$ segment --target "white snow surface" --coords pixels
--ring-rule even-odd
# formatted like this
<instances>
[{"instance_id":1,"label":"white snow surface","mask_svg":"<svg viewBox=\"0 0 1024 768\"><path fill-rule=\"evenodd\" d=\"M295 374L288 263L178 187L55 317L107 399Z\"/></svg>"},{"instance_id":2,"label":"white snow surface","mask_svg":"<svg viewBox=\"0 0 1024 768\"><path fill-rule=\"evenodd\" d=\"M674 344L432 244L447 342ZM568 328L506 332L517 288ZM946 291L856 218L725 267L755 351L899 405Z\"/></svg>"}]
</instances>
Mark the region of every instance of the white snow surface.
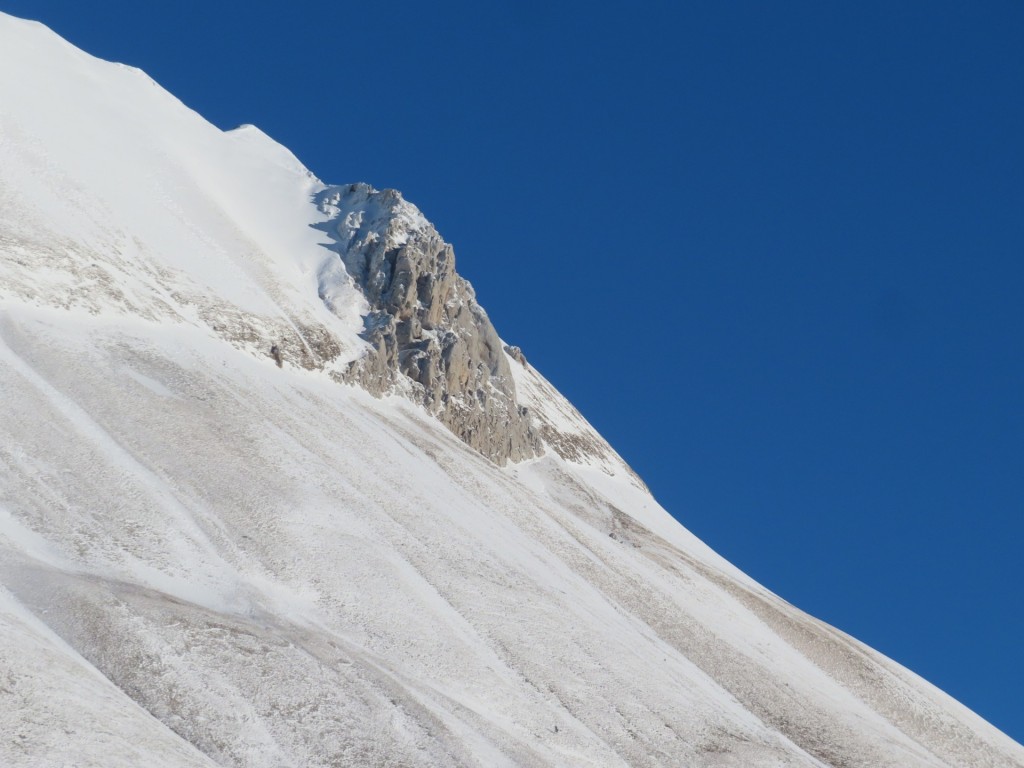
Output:
<instances>
[{"instance_id":1,"label":"white snow surface","mask_svg":"<svg viewBox=\"0 0 1024 768\"><path fill-rule=\"evenodd\" d=\"M0 30L0 95L0 202L5 220L0 242L6 257L0 265L3 294L37 305L200 325L223 337L256 343L286 330L321 324L331 330L343 348L339 365L359 355L360 297L348 280L335 273L335 312L308 297L315 296L326 267L338 260L323 246L326 236L312 227L327 220L310 201L324 187L291 153L251 125L225 133L199 117L137 69L100 61L69 45L44 27L4 16Z\"/></svg>"},{"instance_id":2,"label":"white snow surface","mask_svg":"<svg viewBox=\"0 0 1024 768\"><path fill-rule=\"evenodd\" d=\"M424 411L403 398L376 399L330 375L360 354L363 301L326 245L314 196L325 188L293 155L251 125L222 133L135 69L98 61L41 26L0 14L0 621L0 765L7 766L804 766L1024 766L1023 748L919 677L773 595L717 556L669 516L587 422L535 370L512 360L519 399L558 431L597 447L577 463L554 454L500 469L469 449ZM265 352L270 339L325 328L340 352L324 366L278 368ZM427 225L411 205L402 227Z\"/></svg>"}]
</instances>

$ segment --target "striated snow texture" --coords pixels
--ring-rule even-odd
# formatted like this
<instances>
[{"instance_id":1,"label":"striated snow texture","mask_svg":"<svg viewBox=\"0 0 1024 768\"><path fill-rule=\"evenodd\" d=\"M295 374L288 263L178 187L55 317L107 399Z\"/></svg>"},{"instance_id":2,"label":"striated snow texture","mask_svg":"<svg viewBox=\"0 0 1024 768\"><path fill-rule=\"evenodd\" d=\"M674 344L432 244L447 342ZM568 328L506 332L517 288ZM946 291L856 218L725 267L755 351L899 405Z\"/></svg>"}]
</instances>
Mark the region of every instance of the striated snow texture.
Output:
<instances>
[{"instance_id":1,"label":"striated snow texture","mask_svg":"<svg viewBox=\"0 0 1024 768\"><path fill-rule=\"evenodd\" d=\"M251 126L224 133L194 114L137 70L92 59L38 25L0 14L0 676L0 766L667 766L1024 767L1024 748L909 671L772 595L712 552L664 512L611 448L515 349L503 346L451 261L451 250L415 209L393 192L323 185L283 148Z\"/></svg>"}]
</instances>

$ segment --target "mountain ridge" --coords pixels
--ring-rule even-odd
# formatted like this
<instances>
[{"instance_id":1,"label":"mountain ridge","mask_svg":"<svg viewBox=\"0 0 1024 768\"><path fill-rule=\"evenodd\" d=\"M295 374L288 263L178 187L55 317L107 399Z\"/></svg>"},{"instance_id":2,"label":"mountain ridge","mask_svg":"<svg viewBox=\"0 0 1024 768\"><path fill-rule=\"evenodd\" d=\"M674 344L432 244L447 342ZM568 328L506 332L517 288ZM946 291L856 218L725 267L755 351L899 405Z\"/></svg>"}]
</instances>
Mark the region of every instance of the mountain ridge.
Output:
<instances>
[{"instance_id":1,"label":"mountain ridge","mask_svg":"<svg viewBox=\"0 0 1024 768\"><path fill-rule=\"evenodd\" d=\"M604 440L528 363L482 325L467 329L487 337L479 380L460 376L469 363L444 369L471 390L502 377L492 396L511 418L510 392L550 449L499 466L495 434L476 446L436 418L413 385L424 357L400 358L422 311L436 327L446 307L416 306L400 276L399 255L323 241L342 221L316 205L334 193L255 128L222 133L144 79L85 56L53 35L0 16L0 390L7 408L0 424L0 626L0 722L5 764L310 766L363 765L1024 766L1022 747L904 668L787 604L727 563L665 513ZM389 367L365 389L345 384L368 350L366 317L391 307L382 344ZM344 257L387 266L366 294ZM450 250L423 220L431 258ZM351 194L368 199L399 196L356 186ZM455 284L454 271L427 289Z\"/></svg>"}]
</instances>

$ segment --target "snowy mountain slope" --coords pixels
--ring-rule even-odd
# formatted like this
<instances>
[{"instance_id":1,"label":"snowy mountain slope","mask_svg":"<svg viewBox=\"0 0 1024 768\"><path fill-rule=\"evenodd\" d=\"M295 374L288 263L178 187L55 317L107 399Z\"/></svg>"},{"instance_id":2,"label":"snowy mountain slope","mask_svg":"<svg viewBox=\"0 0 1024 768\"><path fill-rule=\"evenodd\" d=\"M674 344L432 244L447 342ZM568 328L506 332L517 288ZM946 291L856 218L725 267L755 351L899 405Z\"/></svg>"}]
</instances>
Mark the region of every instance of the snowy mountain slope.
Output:
<instances>
[{"instance_id":1,"label":"snowy mountain slope","mask_svg":"<svg viewBox=\"0 0 1024 768\"><path fill-rule=\"evenodd\" d=\"M361 336L371 304L346 273L316 198L327 189L282 148L252 127L222 134L135 70L91 59L38 25L0 16L0 533L0 764L125 766L538 765L585 766L1024 766L1024 749L912 673L778 599L718 557L669 517L586 421L517 354L506 359L516 404L527 409L545 444L542 456L499 468L405 392L380 399L339 379L370 349ZM408 228L425 226L406 208ZM283 347L283 368L268 352Z\"/></svg>"},{"instance_id":2,"label":"snowy mountain slope","mask_svg":"<svg viewBox=\"0 0 1024 768\"><path fill-rule=\"evenodd\" d=\"M289 152L249 125L226 134L199 118L137 69L95 60L36 24L3 18L3 101L0 107L0 203L4 211L3 245L7 257L0 266L5 293L35 304L201 324L223 338L255 348L272 335L302 347L298 334L314 338L328 329L342 347L337 354L350 360L361 346L355 336L363 308L356 294L335 303L351 313L340 319L319 302L308 302L331 259L312 225L326 218L308 203L312 192L323 187ZM299 349L292 359L317 354L312 349ZM341 279L334 290L344 294L349 281Z\"/></svg>"}]
</instances>

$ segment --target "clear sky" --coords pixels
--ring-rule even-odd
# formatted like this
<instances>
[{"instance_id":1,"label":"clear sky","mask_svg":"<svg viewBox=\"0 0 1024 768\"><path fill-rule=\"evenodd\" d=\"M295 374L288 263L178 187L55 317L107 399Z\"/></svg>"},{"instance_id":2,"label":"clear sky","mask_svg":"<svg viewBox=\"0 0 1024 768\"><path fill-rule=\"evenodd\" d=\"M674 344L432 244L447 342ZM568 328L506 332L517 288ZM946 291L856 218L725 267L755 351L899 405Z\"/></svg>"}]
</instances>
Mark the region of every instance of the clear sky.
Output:
<instances>
[{"instance_id":1,"label":"clear sky","mask_svg":"<svg viewBox=\"0 0 1024 768\"><path fill-rule=\"evenodd\" d=\"M94 55L135 64L221 128L252 122L291 148L322 180L398 187L440 228L501 333L568 396L646 480L662 504L709 544L774 591L920 673L1018 740L1024 741L1024 126L1024 2L747 2L645 3L530 0L495 2L212 2L208 0L0 0L0 10L40 20Z\"/></svg>"}]
</instances>

